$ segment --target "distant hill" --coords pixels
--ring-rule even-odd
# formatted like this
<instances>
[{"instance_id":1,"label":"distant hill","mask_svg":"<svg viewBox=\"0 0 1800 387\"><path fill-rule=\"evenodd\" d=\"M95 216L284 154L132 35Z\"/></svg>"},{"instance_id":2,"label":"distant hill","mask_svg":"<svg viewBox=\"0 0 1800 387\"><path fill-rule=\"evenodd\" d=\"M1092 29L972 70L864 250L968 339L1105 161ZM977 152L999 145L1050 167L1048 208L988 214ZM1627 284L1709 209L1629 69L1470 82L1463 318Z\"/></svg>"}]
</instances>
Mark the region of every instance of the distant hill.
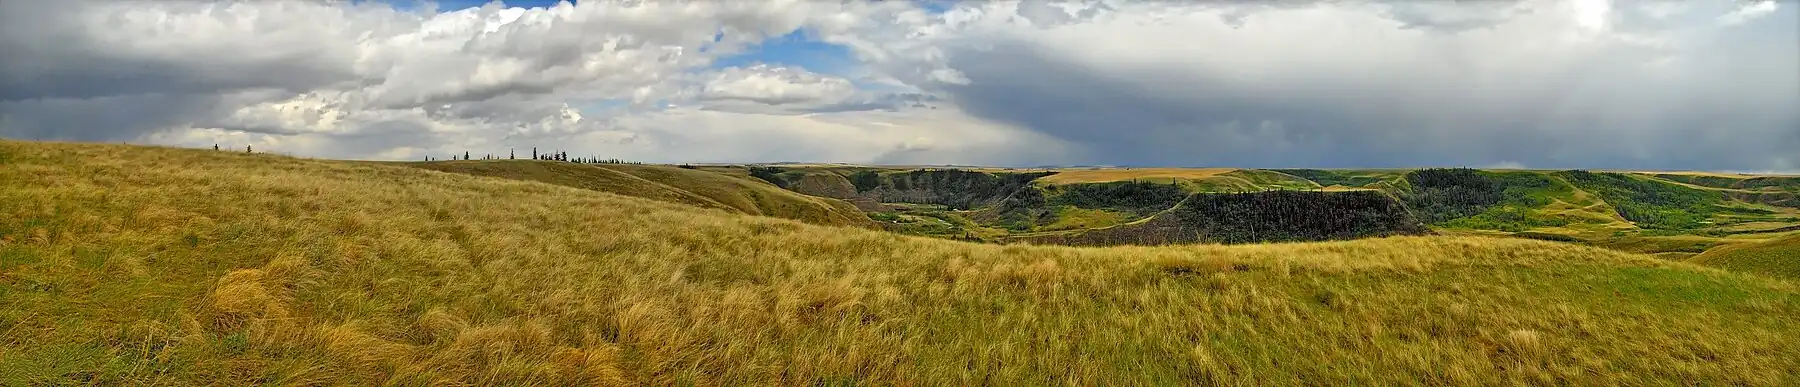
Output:
<instances>
[{"instance_id":1,"label":"distant hill","mask_svg":"<svg viewBox=\"0 0 1800 387\"><path fill-rule=\"evenodd\" d=\"M1422 169L1321 170L1303 169L1068 168L1064 169L954 168L915 169L845 165L815 166L791 165L720 170L765 181L797 192L847 200L900 232L957 239L1049 243L1118 239L1067 238L1079 232L1148 222L1191 193L1231 194L1275 190L1322 191L1375 191L1393 198L1419 222L1441 233L1516 236L1579 243L1681 259L1747 238L1764 237L1800 228L1800 178L1744 175L1524 170ZM1154 239L1167 242L1240 240L1194 236ZM1179 226L1164 218L1157 227L1199 229L1198 224ZM1281 227L1246 227L1273 233ZM1284 240L1283 235L1245 240ZM1328 216L1328 212L1292 216Z\"/></svg>"},{"instance_id":2,"label":"distant hill","mask_svg":"<svg viewBox=\"0 0 1800 387\"><path fill-rule=\"evenodd\" d=\"M1800 233L1763 242L1737 244L1711 250L1690 259L1691 262L1733 270L1761 274L1779 278L1800 279Z\"/></svg>"},{"instance_id":3,"label":"distant hill","mask_svg":"<svg viewBox=\"0 0 1800 387\"><path fill-rule=\"evenodd\" d=\"M486 161L448 161L403 163L408 166L446 172L540 182L740 213L791 219L824 225L873 226L867 215L841 200L803 195L753 180L736 178L711 172L667 166L619 164L583 164L530 160L490 160Z\"/></svg>"}]
</instances>

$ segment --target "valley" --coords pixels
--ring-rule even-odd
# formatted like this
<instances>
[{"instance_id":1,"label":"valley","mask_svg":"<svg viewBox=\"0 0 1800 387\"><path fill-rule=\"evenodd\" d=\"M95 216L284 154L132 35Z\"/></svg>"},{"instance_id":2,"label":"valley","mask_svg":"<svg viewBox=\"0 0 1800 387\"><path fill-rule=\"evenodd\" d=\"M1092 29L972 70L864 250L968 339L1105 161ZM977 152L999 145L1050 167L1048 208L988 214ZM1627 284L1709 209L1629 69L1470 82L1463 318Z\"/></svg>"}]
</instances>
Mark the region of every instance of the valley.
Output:
<instances>
[{"instance_id":1,"label":"valley","mask_svg":"<svg viewBox=\"0 0 1800 387\"><path fill-rule=\"evenodd\" d=\"M1060 169L910 169L846 166L770 166L712 166L704 170L751 177L800 193L849 201L896 232L1002 243L1011 242L1097 244L1233 243L1347 239L1361 236L1441 234L1508 236L1579 243L1681 260L1717 247L1768 240L1800 232L1800 177L1646 172L1439 169L1381 170L1110 168ZM1364 231L1337 236L1315 235L1283 220L1320 217L1343 218L1344 214L1382 220L1355 227ZM1241 201L1249 211L1198 215L1182 203L1211 203ZM1279 203L1278 195L1320 206L1286 213L1254 210ZM1160 237L1123 237L1146 228L1146 224L1160 225ZM1246 224L1231 227L1215 223L1227 219ZM1264 224L1261 232L1236 230Z\"/></svg>"}]
</instances>

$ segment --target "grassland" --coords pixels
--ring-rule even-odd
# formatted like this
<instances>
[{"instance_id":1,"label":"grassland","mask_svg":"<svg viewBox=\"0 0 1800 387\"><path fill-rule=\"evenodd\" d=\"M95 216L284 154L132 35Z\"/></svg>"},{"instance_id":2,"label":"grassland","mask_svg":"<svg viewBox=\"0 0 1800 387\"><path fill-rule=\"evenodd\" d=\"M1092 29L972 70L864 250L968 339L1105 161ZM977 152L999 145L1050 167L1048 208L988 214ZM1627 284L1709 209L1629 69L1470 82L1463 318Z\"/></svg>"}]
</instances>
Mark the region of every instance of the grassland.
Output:
<instances>
[{"instance_id":1,"label":"grassland","mask_svg":"<svg viewBox=\"0 0 1800 387\"><path fill-rule=\"evenodd\" d=\"M872 224L867 215L850 204L841 200L803 195L751 179L737 178L713 172L654 165L604 164L582 164L529 160L496 160L492 161L452 161L402 164L430 170L540 182L740 213L793 219L815 224L830 225L867 226Z\"/></svg>"},{"instance_id":2,"label":"grassland","mask_svg":"<svg viewBox=\"0 0 1800 387\"><path fill-rule=\"evenodd\" d=\"M797 384L1412 385L1416 384L1795 385L1800 377L1800 288L1785 282L1565 243L1473 237L1405 237L1309 244L1095 248L980 245L737 214L580 188L430 171L409 167L177 149L0 141L0 352L0 384L194 384L790 385Z\"/></svg>"},{"instance_id":3,"label":"grassland","mask_svg":"<svg viewBox=\"0 0 1800 387\"><path fill-rule=\"evenodd\" d=\"M1708 251L1692 258L1691 262L1737 271L1761 274L1779 278L1800 279L1800 233L1759 242L1738 244Z\"/></svg>"}]
</instances>

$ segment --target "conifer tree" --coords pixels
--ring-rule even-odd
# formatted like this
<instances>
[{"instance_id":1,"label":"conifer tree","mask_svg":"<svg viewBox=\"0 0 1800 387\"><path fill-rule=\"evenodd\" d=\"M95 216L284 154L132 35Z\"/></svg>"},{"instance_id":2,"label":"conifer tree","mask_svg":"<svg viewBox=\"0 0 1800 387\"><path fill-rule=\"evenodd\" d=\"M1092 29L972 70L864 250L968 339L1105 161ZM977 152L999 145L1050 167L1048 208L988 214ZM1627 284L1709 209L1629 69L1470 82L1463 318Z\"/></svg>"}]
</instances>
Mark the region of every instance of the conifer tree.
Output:
<instances>
[{"instance_id":1,"label":"conifer tree","mask_svg":"<svg viewBox=\"0 0 1800 387\"><path fill-rule=\"evenodd\" d=\"M533 147L532 150L532 159L537 160L541 160L540 156L539 155L537 147Z\"/></svg>"}]
</instances>

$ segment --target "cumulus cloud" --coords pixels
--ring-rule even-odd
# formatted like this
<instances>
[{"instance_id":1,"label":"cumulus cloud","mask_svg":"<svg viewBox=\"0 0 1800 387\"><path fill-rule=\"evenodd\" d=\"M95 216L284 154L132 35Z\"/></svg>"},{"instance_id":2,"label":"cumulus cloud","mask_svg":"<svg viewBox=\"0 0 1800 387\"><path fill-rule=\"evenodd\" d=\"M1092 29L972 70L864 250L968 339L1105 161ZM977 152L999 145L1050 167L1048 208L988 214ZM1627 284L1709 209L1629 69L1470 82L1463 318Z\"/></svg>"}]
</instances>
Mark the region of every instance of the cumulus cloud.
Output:
<instances>
[{"instance_id":1,"label":"cumulus cloud","mask_svg":"<svg viewBox=\"0 0 1800 387\"><path fill-rule=\"evenodd\" d=\"M1769 1L1620 2L1607 0L1450 2L989 1L960 3L775 1L584 1L530 9L493 4L461 10L399 9L379 2L169 1L0 1L0 111L0 137L143 142L183 145L244 144L306 156L405 159L538 146L654 161L826 161L915 163L1196 165L1263 167L1359 167L1528 165L1535 168L1800 170L1800 51L1799 6ZM757 49L757 42L794 32L848 49L855 65L827 72L776 62L718 66L718 59Z\"/></svg>"},{"instance_id":2,"label":"cumulus cloud","mask_svg":"<svg viewBox=\"0 0 1800 387\"><path fill-rule=\"evenodd\" d=\"M577 149L583 145L559 142L591 132L616 130L608 119L586 119L571 103L623 100L638 111L652 111L663 104L699 101L722 106L734 101L805 108L845 103L858 93L848 80L773 65L711 70L704 68L714 59L739 52L751 44L816 23L841 23L882 5L845 6L816 2L585 2L534 9L489 5L440 13L424 10L402 11L385 4L305 1L209 2L68 1L0 3L0 49L10 54L0 58L0 135L20 138L155 142L197 146L215 142L245 142L299 154L333 157L416 157L420 154L553 143ZM665 149L669 158L680 157L680 149Z\"/></svg>"},{"instance_id":3,"label":"cumulus cloud","mask_svg":"<svg viewBox=\"0 0 1800 387\"><path fill-rule=\"evenodd\" d=\"M856 92L856 87L847 79L816 74L802 69L759 64L747 67L733 67L712 74L702 87L699 98L704 101L741 101L769 105L808 104L824 104L841 102Z\"/></svg>"}]
</instances>

